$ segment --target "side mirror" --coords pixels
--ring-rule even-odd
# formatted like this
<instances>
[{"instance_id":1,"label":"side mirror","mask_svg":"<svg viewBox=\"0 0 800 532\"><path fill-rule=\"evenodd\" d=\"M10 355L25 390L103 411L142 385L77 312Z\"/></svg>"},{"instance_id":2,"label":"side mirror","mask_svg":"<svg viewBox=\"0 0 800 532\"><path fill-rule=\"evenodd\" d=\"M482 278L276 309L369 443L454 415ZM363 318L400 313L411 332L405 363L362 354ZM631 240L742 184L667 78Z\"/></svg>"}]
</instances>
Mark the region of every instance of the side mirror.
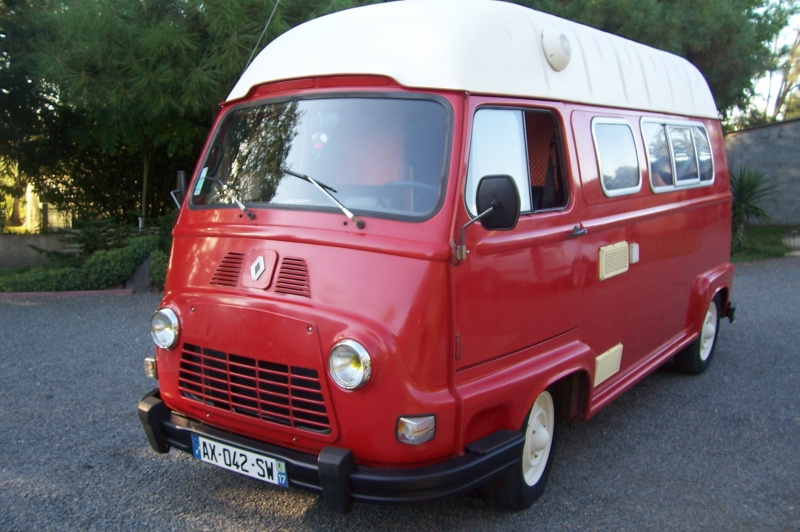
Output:
<instances>
[{"instance_id":1,"label":"side mirror","mask_svg":"<svg viewBox=\"0 0 800 532\"><path fill-rule=\"evenodd\" d=\"M177 188L183 198L186 194L187 183L186 180L186 175L185 171L181 170L177 172Z\"/></svg>"},{"instance_id":2,"label":"side mirror","mask_svg":"<svg viewBox=\"0 0 800 532\"><path fill-rule=\"evenodd\" d=\"M461 228L461 243L455 247L455 265L468 258L468 251L465 240L465 231L468 226L480 220L486 229L495 230L511 230L516 226L521 210L518 190L512 178L507 175L488 175L481 178L477 188L476 197L476 207L479 213Z\"/></svg>"},{"instance_id":3,"label":"side mirror","mask_svg":"<svg viewBox=\"0 0 800 532\"><path fill-rule=\"evenodd\" d=\"M185 172L181 170L177 174L177 189L170 192L171 197L177 206L180 211L183 200L186 196L186 190L187 186L186 181L186 176Z\"/></svg>"},{"instance_id":4,"label":"side mirror","mask_svg":"<svg viewBox=\"0 0 800 532\"><path fill-rule=\"evenodd\" d=\"M507 175L490 175L482 177L479 183L476 195L476 205L482 225L487 229L496 230L511 230L516 226L520 213L520 197L516 186L512 178ZM486 213L490 208L490 212Z\"/></svg>"}]
</instances>

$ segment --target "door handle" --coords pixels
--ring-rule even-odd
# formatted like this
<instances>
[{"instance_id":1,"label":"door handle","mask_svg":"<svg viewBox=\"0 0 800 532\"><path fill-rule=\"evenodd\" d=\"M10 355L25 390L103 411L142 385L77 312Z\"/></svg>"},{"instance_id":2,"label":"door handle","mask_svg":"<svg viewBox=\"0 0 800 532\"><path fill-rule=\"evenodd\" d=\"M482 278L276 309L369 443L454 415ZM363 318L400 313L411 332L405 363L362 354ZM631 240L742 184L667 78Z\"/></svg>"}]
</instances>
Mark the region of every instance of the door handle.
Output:
<instances>
[{"instance_id":1,"label":"door handle","mask_svg":"<svg viewBox=\"0 0 800 532\"><path fill-rule=\"evenodd\" d=\"M573 228L572 232L567 235L568 236L572 237L573 236L579 236L584 235L588 233L588 231L586 228L579 226L581 225L577 225Z\"/></svg>"}]
</instances>

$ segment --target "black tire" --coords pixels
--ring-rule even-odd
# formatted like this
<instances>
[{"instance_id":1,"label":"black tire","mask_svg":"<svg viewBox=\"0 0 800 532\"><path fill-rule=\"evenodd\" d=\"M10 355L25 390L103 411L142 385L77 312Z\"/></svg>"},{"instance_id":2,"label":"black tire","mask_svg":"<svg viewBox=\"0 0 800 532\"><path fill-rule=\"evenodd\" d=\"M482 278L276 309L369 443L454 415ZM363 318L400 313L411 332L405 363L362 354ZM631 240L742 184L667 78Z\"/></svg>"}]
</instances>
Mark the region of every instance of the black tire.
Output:
<instances>
[{"instance_id":1,"label":"black tire","mask_svg":"<svg viewBox=\"0 0 800 532\"><path fill-rule=\"evenodd\" d=\"M716 348L718 338L721 307L720 296L716 295L712 300L703 321L698 339L675 356L676 368L681 372L694 375L702 374L709 366ZM710 330L709 325L713 325L713 334Z\"/></svg>"},{"instance_id":2,"label":"black tire","mask_svg":"<svg viewBox=\"0 0 800 532\"><path fill-rule=\"evenodd\" d=\"M526 443L521 452L520 463L487 485L485 491L501 505L511 510L518 511L529 508L544 492L552 466L553 460L558 421L556 415L555 394L548 390L540 394L530 411L522 428L522 432L526 435ZM550 405L550 411L548 415L552 421L550 427L549 445L541 458L545 462L535 467L536 471L534 475L529 475L529 478L539 476L532 484L526 480L525 471L525 463L532 455L529 445L530 435L527 427L534 417L534 411L545 394L549 397Z\"/></svg>"}]
</instances>

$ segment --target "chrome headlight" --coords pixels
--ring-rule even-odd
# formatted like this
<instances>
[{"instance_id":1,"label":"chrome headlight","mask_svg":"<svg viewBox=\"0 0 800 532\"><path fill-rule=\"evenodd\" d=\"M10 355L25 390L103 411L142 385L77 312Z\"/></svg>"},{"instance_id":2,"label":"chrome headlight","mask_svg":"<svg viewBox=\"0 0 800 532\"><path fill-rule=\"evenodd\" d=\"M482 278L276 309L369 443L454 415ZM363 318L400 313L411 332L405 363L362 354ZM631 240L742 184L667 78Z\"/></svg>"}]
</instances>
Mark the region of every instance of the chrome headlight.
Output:
<instances>
[{"instance_id":1,"label":"chrome headlight","mask_svg":"<svg viewBox=\"0 0 800 532\"><path fill-rule=\"evenodd\" d=\"M171 349L177 345L180 331L179 321L175 313L170 308L162 308L155 312L151 320L151 335L156 345L164 349Z\"/></svg>"},{"instance_id":2,"label":"chrome headlight","mask_svg":"<svg viewBox=\"0 0 800 532\"><path fill-rule=\"evenodd\" d=\"M338 385L345 389L352 390L361 387L369 381L372 369L370 356L362 345L355 341L347 339L340 342L332 348L329 358L329 368L331 376Z\"/></svg>"}]
</instances>

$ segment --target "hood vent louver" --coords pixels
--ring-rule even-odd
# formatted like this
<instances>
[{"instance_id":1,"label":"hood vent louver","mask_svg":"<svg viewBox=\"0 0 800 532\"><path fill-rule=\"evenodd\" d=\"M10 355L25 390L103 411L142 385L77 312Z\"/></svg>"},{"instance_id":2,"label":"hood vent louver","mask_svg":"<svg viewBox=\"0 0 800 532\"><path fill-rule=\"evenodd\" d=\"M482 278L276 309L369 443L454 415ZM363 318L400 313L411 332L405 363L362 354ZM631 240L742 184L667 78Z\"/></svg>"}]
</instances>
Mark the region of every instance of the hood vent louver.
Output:
<instances>
[{"instance_id":1,"label":"hood vent louver","mask_svg":"<svg viewBox=\"0 0 800 532\"><path fill-rule=\"evenodd\" d=\"M214 285L234 287L238 285L240 275L244 259L244 253L230 252L224 258L219 265L210 282L210 284Z\"/></svg>"},{"instance_id":2,"label":"hood vent louver","mask_svg":"<svg viewBox=\"0 0 800 532\"><path fill-rule=\"evenodd\" d=\"M275 288L275 292L285 294L295 295L303 297L310 297L310 285L307 266L304 260L288 257L283 259L279 271Z\"/></svg>"}]
</instances>

